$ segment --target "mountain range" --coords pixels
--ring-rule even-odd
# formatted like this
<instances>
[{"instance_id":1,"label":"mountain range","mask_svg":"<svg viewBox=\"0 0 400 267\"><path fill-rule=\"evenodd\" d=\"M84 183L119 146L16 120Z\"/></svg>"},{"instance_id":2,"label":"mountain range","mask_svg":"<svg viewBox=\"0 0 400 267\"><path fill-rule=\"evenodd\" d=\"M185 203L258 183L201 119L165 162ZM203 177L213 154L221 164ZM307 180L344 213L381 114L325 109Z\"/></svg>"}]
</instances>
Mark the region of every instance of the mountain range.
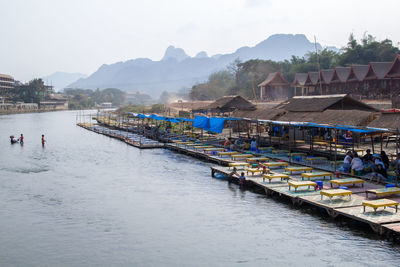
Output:
<instances>
[{"instance_id":1,"label":"mountain range","mask_svg":"<svg viewBox=\"0 0 400 267\"><path fill-rule=\"evenodd\" d=\"M206 52L202 51L193 57L188 56L182 48L168 47L163 57L160 61L156 61L146 58L139 58L107 65L102 65L96 72L85 78L81 78L67 86L70 88L98 88L102 89L107 88L117 88L128 91L143 91L156 98L164 91L171 92L176 92L183 88L188 88L197 83L206 81L209 75L214 72L224 69L231 63L237 59L244 61L252 59L259 59L279 61L291 58L292 55L299 56L304 56L307 52L315 50L315 45L307 39L305 35L301 34L276 34L269 37L265 40L252 47L245 46L238 49L233 53L227 54L220 54L209 57ZM322 48L321 45L317 43L318 50ZM328 49L338 50L335 46Z\"/></svg>"}]
</instances>

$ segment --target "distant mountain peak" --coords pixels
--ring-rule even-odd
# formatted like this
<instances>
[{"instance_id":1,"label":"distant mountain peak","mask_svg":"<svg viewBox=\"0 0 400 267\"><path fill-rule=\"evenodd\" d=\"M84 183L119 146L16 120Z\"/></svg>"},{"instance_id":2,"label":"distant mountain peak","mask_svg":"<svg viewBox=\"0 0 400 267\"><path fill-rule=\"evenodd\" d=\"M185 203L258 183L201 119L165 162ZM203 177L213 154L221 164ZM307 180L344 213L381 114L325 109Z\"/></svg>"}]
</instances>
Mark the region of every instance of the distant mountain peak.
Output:
<instances>
[{"instance_id":1,"label":"distant mountain peak","mask_svg":"<svg viewBox=\"0 0 400 267\"><path fill-rule=\"evenodd\" d=\"M196 58L208 58L208 54L204 51L200 51L202 52L197 53L195 57Z\"/></svg>"},{"instance_id":2,"label":"distant mountain peak","mask_svg":"<svg viewBox=\"0 0 400 267\"><path fill-rule=\"evenodd\" d=\"M166 50L163 58L161 59L163 60L174 59L178 61L181 61L189 57L182 48L175 48L174 46L170 45Z\"/></svg>"}]
</instances>

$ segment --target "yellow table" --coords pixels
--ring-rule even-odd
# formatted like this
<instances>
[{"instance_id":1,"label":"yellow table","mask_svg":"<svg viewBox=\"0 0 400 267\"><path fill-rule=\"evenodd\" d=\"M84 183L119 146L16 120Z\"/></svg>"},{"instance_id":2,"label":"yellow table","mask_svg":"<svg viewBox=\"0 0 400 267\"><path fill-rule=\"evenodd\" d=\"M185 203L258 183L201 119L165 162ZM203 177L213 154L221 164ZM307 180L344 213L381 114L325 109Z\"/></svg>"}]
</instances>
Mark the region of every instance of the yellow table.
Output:
<instances>
[{"instance_id":1,"label":"yellow table","mask_svg":"<svg viewBox=\"0 0 400 267\"><path fill-rule=\"evenodd\" d=\"M193 146L194 150L200 149L201 151L201 149L210 148L215 148L212 146L194 146L194 148Z\"/></svg>"},{"instance_id":2,"label":"yellow table","mask_svg":"<svg viewBox=\"0 0 400 267\"><path fill-rule=\"evenodd\" d=\"M388 187L390 188L386 188L374 189L366 190L366 196L368 199L368 193L372 194L371 193L376 195L376 197L380 196L384 196L396 194L400 194L400 188L398 187Z\"/></svg>"},{"instance_id":3,"label":"yellow table","mask_svg":"<svg viewBox=\"0 0 400 267\"><path fill-rule=\"evenodd\" d=\"M218 148L214 147L215 148L205 148L204 150L205 152L218 151L223 151L226 149L222 148Z\"/></svg>"},{"instance_id":4,"label":"yellow table","mask_svg":"<svg viewBox=\"0 0 400 267\"><path fill-rule=\"evenodd\" d=\"M263 173L264 170L261 168L260 169L256 168L249 168L246 170L247 174L247 176L250 171L252 174L253 177L255 173Z\"/></svg>"},{"instance_id":5,"label":"yellow table","mask_svg":"<svg viewBox=\"0 0 400 267\"><path fill-rule=\"evenodd\" d=\"M328 142L318 141L316 142L314 142L312 143L320 146L325 146L325 147L329 145L329 143Z\"/></svg>"},{"instance_id":6,"label":"yellow table","mask_svg":"<svg viewBox=\"0 0 400 267\"><path fill-rule=\"evenodd\" d=\"M185 142L181 140L172 140L173 143L182 144L186 143Z\"/></svg>"},{"instance_id":7,"label":"yellow table","mask_svg":"<svg viewBox=\"0 0 400 267\"><path fill-rule=\"evenodd\" d=\"M306 142L303 140L296 140L295 143L303 144Z\"/></svg>"},{"instance_id":8,"label":"yellow table","mask_svg":"<svg viewBox=\"0 0 400 267\"><path fill-rule=\"evenodd\" d=\"M249 163L241 162L236 162L234 163L229 163L228 166L231 167L244 167L242 168L249 166Z\"/></svg>"},{"instance_id":9,"label":"yellow table","mask_svg":"<svg viewBox=\"0 0 400 267\"><path fill-rule=\"evenodd\" d=\"M348 178L344 179L339 179L331 180L330 183L332 189L334 187L331 185L336 184L338 186L353 184L354 187L356 183L357 184L361 184L362 188L364 185L364 180L356 178Z\"/></svg>"},{"instance_id":10,"label":"yellow table","mask_svg":"<svg viewBox=\"0 0 400 267\"><path fill-rule=\"evenodd\" d=\"M200 145L198 144L191 142L193 143L185 143L184 145L187 147L195 146L196 145Z\"/></svg>"},{"instance_id":11,"label":"yellow table","mask_svg":"<svg viewBox=\"0 0 400 267\"><path fill-rule=\"evenodd\" d=\"M234 155L239 154L239 152L233 151L228 151L226 152L218 152L219 157L220 156L225 156L223 155L230 156Z\"/></svg>"},{"instance_id":12,"label":"yellow table","mask_svg":"<svg viewBox=\"0 0 400 267\"><path fill-rule=\"evenodd\" d=\"M232 159L236 160L237 159L241 159L255 157L251 154L233 154L235 155L231 155Z\"/></svg>"},{"instance_id":13,"label":"yellow table","mask_svg":"<svg viewBox=\"0 0 400 267\"><path fill-rule=\"evenodd\" d=\"M324 177L329 176L331 180L332 176L332 173L328 172L313 172L311 173L303 173L301 174L302 178L302 179L307 178L309 181L311 178L320 177Z\"/></svg>"},{"instance_id":14,"label":"yellow table","mask_svg":"<svg viewBox=\"0 0 400 267\"><path fill-rule=\"evenodd\" d=\"M321 199L322 200L324 195L330 198L331 201L334 196L349 196L349 199L351 199L352 191L343 189L331 189L327 190L322 190L320 191Z\"/></svg>"},{"instance_id":15,"label":"yellow table","mask_svg":"<svg viewBox=\"0 0 400 267\"><path fill-rule=\"evenodd\" d=\"M388 206L394 206L396 210L396 212L397 214L399 202L393 200L385 199L381 199L377 200L366 200L362 202L363 207L363 211L365 214L366 206L371 207L375 210L373 211L376 212L378 207L384 207L384 209Z\"/></svg>"},{"instance_id":16,"label":"yellow table","mask_svg":"<svg viewBox=\"0 0 400 267\"><path fill-rule=\"evenodd\" d=\"M246 162L258 162L256 161L262 162L269 161L269 158L263 157L254 157L252 158L246 158Z\"/></svg>"},{"instance_id":17,"label":"yellow table","mask_svg":"<svg viewBox=\"0 0 400 267\"><path fill-rule=\"evenodd\" d=\"M308 188L309 190L311 185L312 186L315 188L318 185L314 182L310 181L289 181L288 183L289 187L289 191L291 187L294 187L295 188L295 192L297 192L297 188L300 187L304 186L308 186Z\"/></svg>"},{"instance_id":18,"label":"yellow table","mask_svg":"<svg viewBox=\"0 0 400 267\"><path fill-rule=\"evenodd\" d=\"M269 179L269 183L271 183L271 180L275 178L280 178L281 180L285 179L289 180L290 176L286 174L276 173L271 174L273 173L269 174L264 174L263 177L263 181L264 183L265 179Z\"/></svg>"},{"instance_id":19,"label":"yellow table","mask_svg":"<svg viewBox=\"0 0 400 267\"><path fill-rule=\"evenodd\" d=\"M310 167L287 167L286 169L285 167L285 171L290 172L291 175L292 173L293 172L303 171L305 172L314 170Z\"/></svg>"},{"instance_id":20,"label":"yellow table","mask_svg":"<svg viewBox=\"0 0 400 267\"><path fill-rule=\"evenodd\" d=\"M268 163L263 163L264 166L269 167L279 167L286 166L290 165L286 162L266 162Z\"/></svg>"}]
</instances>

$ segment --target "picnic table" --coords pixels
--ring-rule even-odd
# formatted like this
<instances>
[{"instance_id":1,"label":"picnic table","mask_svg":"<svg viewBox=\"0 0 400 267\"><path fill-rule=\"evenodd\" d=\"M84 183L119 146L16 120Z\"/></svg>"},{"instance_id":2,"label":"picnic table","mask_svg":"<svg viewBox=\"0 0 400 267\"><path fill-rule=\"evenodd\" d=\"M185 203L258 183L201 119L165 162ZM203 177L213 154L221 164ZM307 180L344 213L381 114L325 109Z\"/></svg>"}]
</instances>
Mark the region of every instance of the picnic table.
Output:
<instances>
[{"instance_id":1,"label":"picnic table","mask_svg":"<svg viewBox=\"0 0 400 267\"><path fill-rule=\"evenodd\" d=\"M314 169L311 167L299 166L301 167L289 167L285 168L285 171L290 172L291 175L293 173L291 172L305 171L303 172L311 171Z\"/></svg>"},{"instance_id":2,"label":"picnic table","mask_svg":"<svg viewBox=\"0 0 400 267\"><path fill-rule=\"evenodd\" d=\"M330 144L328 142L320 141L317 141L315 142L312 143L320 146L325 146L326 147Z\"/></svg>"},{"instance_id":3,"label":"picnic table","mask_svg":"<svg viewBox=\"0 0 400 267\"><path fill-rule=\"evenodd\" d=\"M289 190L290 192L290 188L293 187L295 188L295 192L297 192L297 188L299 187L308 186L308 188L309 190L311 185L312 186L315 188L318 185L315 182L311 181L290 181L288 182L289 188Z\"/></svg>"},{"instance_id":4,"label":"picnic table","mask_svg":"<svg viewBox=\"0 0 400 267\"><path fill-rule=\"evenodd\" d=\"M343 179L338 179L332 180L330 181L331 189L333 186L331 185L336 184L337 186L350 185L348 184L353 184L354 187L356 183L357 184L361 184L362 187L364 187L364 180L357 178L347 178Z\"/></svg>"},{"instance_id":5,"label":"picnic table","mask_svg":"<svg viewBox=\"0 0 400 267\"><path fill-rule=\"evenodd\" d=\"M306 142L303 140L295 140L295 143L303 144Z\"/></svg>"},{"instance_id":6,"label":"picnic table","mask_svg":"<svg viewBox=\"0 0 400 267\"><path fill-rule=\"evenodd\" d=\"M272 150L271 152L274 154L285 154L289 152L288 150Z\"/></svg>"},{"instance_id":7,"label":"picnic table","mask_svg":"<svg viewBox=\"0 0 400 267\"><path fill-rule=\"evenodd\" d=\"M324 195L330 198L331 201L334 196L349 196L349 199L351 199L352 191L343 189L330 189L326 190L322 190L320 191L321 199L322 200Z\"/></svg>"},{"instance_id":8,"label":"picnic table","mask_svg":"<svg viewBox=\"0 0 400 267\"><path fill-rule=\"evenodd\" d=\"M280 178L282 182L283 179L285 179L289 180L290 179L289 175L285 174L277 173L272 173L268 174L264 174L263 177L263 181L264 183L265 179L268 179L269 181L270 184L271 182L271 180L275 178Z\"/></svg>"},{"instance_id":9,"label":"picnic table","mask_svg":"<svg viewBox=\"0 0 400 267\"><path fill-rule=\"evenodd\" d=\"M364 214L366 210L366 206L371 207L375 210L373 211L376 212L378 207L384 207L385 210L387 206L394 206L396 210L396 212L397 214L399 202L393 200L385 199L379 199L377 200L366 200L362 202L363 208L363 210Z\"/></svg>"},{"instance_id":10,"label":"picnic table","mask_svg":"<svg viewBox=\"0 0 400 267\"><path fill-rule=\"evenodd\" d=\"M312 172L310 173L303 173L301 174L303 181L305 177L306 178L309 180L312 178L320 177L324 177L325 180L325 177L329 176L331 180L332 176L332 173L328 172Z\"/></svg>"},{"instance_id":11,"label":"picnic table","mask_svg":"<svg viewBox=\"0 0 400 267\"><path fill-rule=\"evenodd\" d=\"M366 190L366 196L368 199L368 194L375 194L376 197L383 196L391 195L396 194L400 194L400 188L398 187L390 187L386 188L374 189Z\"/></svg>"}]
</instances>

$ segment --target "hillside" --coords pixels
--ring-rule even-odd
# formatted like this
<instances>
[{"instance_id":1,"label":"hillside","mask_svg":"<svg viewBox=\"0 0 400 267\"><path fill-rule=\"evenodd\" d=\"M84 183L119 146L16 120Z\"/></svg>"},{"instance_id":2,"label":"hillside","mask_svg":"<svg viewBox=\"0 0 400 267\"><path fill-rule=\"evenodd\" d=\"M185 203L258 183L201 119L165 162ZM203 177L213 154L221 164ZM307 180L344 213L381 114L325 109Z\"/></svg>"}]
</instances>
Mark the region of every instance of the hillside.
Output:
<instances>
[{"instance_id":1,"label":"hillside","mask_svg":"<svg viewBox=\"0 0 400 267\"><path fill-rule=\"evenodd\" d=\"M87 75L79 73L56 72L52 74L41 78L45 81L46 84L53 85L56 92L57 91L61 91L70 84L78 80L78 79L87 77Z\"/></svg>"},{"instance_id":2,"label":"hillside","mask_svg":"<svg viewBox=\"0 0 400 267\"><path fill-rule=\"evenodd\" d=\"M230 54L220 54L209 57L204 51L199 52L195 57L188 56L182 48L168 47L163 58L159 61L154 61L144 58L135 59L108 65L103 65L94 73L86 78L82 78L67 87L74 88L118 88L123 90L136 91L144 91L156 99L164 91L177 91L185 87L190 87L197 83L205 81L211 73L223 69L237 58L243 61L251 59L269 59L277 61L291 58L292 55L298 56L302 56L309 51L314 50L314 44L307 39L305 35L301 34L275 34L253 47L242 47Z\"/></svg>"}]
</instances>

